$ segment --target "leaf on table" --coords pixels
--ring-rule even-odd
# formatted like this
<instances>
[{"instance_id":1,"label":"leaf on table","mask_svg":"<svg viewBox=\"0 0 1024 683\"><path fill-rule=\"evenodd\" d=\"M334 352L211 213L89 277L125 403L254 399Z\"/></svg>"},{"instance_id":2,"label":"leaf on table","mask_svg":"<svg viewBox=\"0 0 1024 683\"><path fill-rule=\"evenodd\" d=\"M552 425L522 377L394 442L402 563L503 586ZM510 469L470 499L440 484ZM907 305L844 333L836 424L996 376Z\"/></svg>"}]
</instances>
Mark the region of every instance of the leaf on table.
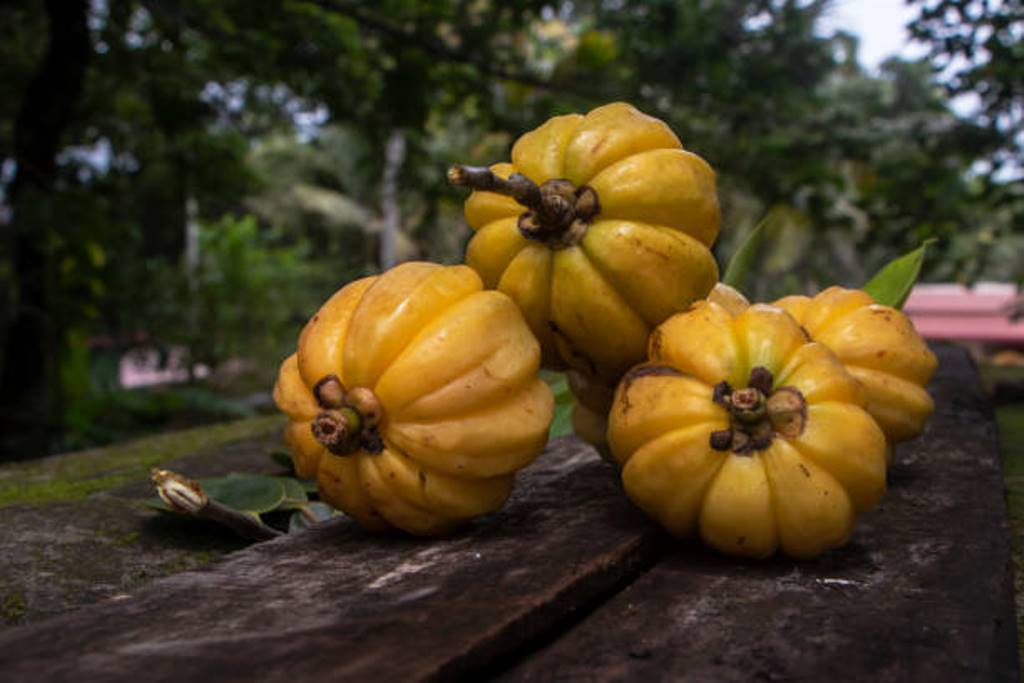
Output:
<instances>
[{"instance_id":1,"label":"leaf on table","mask_svg":"<svg viewBox=\"0 0 1024 683\"><path fill-rule=\"evenodd\" d=\"M228 507L257 516L264 513L276 510L293 510L309 504L309 493L316 492L316 482L311 480L302 480L292 477L277 477L237 473L233 473L224 477L201 479L199 483L210 498ZM148 507L163 512L177 514L160 497L152 497L142 502Z\"/></svg>"},{"instance_id":2,"label":"leaf on table","mask_svg":"<svg viewBox=\"0 0 1024 683\"><path fill-rule=\"evenodd\" d=\"M863 290L871 296L877 303L899 309L903 306L919 276L927 248L935 239L925 240L918 248L891 261L878 271L865 285Z\"/></svg>"},{"instance_id":3,"label":"leaf on table","mask_svg":"<svg viewBox=\"0 0 1024 683\"><path fill-rule=\"evenodd\" d=\"M305 530L316 524L329 519L341 513L325 503L319 502L311 502L306 505L294 511L289 520L289 525L288 532L292 533Z\"/></svg>"},{"instance_id":4,"label":"leaf on table","mask_svg":"<svg viewBox=\"0 0 1024 683\"><path fill-rule=\"evenodd\" d=\"M284 488L285 496L277 507L277 509L285 510L300 508L308 503L308 499L307 490L303 482L293 477L277 477Z\"/></svg>"},{"instance_id":5,"label":"leaf on table","mask_svg":"<svg viewBox=\"0 0 1024 683\"><path fill-rule=\"evenodd\" d=\"M286 491L282 478L259 475L239 474L233 474L223 477L198 480L200 484L209 497L224 505L241 511L250 512L258 515L278 508L286 498Z\"/></svg>"},{"instance_id":6,"label":"leaf on table","mask_svg":"<svg viewBox=\"0 0 1024 683\"><path fill-rule=\"evenodd\" d=\"M281 450L276 450L269 453L270 458L277 464L284 468L289 472L294 473L294 464L290 455L288 452Z\"/></svg>"}]
</instances>

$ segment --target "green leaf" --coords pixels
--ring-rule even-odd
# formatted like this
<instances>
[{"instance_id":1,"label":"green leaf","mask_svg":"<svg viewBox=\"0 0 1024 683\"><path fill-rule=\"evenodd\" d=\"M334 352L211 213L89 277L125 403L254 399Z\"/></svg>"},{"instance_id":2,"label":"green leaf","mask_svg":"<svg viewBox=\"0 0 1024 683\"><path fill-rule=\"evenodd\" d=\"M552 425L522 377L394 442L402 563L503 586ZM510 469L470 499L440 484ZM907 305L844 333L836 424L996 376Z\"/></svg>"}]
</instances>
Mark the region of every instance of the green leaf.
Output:
<instances>
[{"instance_id":1,"label":"green leaf","mask_svg":"<svg viewBox=\"0 0 1024 683\"><path fill-rule=\"evenodd\" d=\"M910 252L891 261L876 273L865 285L863 289L879 304L901 309L918 278L927 248L936 239L928 239L917 248Z\"/></svg>"},{"instance_id":2,"label":"green leaf","mask_svg":"<svg viewBox=\"0 0 1024 683\"><path fill-rule=\"evenodd\" d=\"M200 479L199 483L209 497L224 505L242 511L257 514L271 511L279 507L286 498L286 490L281 478L257 475L232 474L225 477Z\"/></svg>"},{"instance_id":3,"label":"green leaf","mask_svg":"<svg viewBox=\"0 0 1024 683\"><path fill-rule=\"evenodd\" d=\"M270 477L261 475L231 474L224 477L210 478L198 480L205 493L212 499L224 505L257 517L261 514L275 510L291 510L301 508L309 503L307 492L308 482L288 477ZM173 510L159 497L152 497L142 502L148 507L163 512L178 514Z\"/></svg>"},{"instance_id":4,"label":"green leaf","mask_svg":"<svg viewBox=\"0 0 1024 683\"><path fill-rule=\"evenodd\" d=\"M299 509L295 510L290 517L288 532L291 533L307 529L314 524L319 523L339 514L335 509L325 503L319 502L312 502Z\"/></svg>"},{"instance_id":5,"label":"green leaf","mask_svg":"<svg viewBox=\"0 0 1024 683\"><path fill-rule=\"evenodd\" d=\"M721 279L723 283L742 291L742 286L746 280L760 251L765 231L770 222L770 216L767 216L757 223L731 258Z\"/></svg>"},{"instance_id":6,"label":"green leaf","mask_svg":"<svg viewBox=\"0 0 1024 683\"><path fill-rule=\"evenodd\" d=\"M549 433L549 439L567 435L573 433L571 418L572 408L574 399L566 377L561 373L545 377L554 395L555 401L555 410Z\"/></svg>"},{"instance_id":7,"label":"green leaf","mask_svg":"<svg viewBox=\"0 0 1024 683\"><path fill-rule=\"evenodd\" d=\"M306 488L303 482L297 479L290 477L278 477L285 491L285 496L277 508L283 510L300 508L308 503L308 498Z\"/></svg>"},{"instance_id":8,"label":"green leaf","mask_svg":"<svg viewBox=\"0 0 1024 683\"><path fill-rule=\"evenodd\" d=\"M291 457L288 452L281 450L275 450L270 453L270 457L274 462L290 472L294 472L294 465Z\"/></svg>"}]
</instances>

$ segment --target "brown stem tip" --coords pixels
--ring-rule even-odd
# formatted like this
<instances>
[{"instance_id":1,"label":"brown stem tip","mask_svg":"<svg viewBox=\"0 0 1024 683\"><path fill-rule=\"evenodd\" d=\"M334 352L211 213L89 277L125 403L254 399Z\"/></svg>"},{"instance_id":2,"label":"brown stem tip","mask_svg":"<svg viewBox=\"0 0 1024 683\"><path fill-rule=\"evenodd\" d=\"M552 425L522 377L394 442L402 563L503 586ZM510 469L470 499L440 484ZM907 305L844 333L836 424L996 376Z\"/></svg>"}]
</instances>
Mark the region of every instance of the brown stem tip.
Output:
<instances>
[{"instance_id":1,"label":"brown stem tip","mask_svg":"<svg viewBox=\"0 0 1024 683\"><path fill-rule=\"evenodd\" d=\"M313 393L320 407L325 408L339 408L344 405L345 397L345 390L339 378L335 375L331 374L324 377L314 386Z\"/></svg>"},{"instance_id":2,"label":"brown stem tip","mask_svg":"<svg viewBox=\"0 0 1024 683\"><path fill-rule=\"evenodd\" d=\"M763 393L758 389L750 387L733 391L731 398L731 413L737 419L746 423L753 423L763 419L765 412L765 398Z\"/></svg>"},{"instance_id":3,"label":"brown stem tip","mask_svg":"<svg viewBox=\"0 0 1024 683\"><path fill-rule=\"evenodd\" d=\"M748 382L748 387L756 389L766 395L771 393L773 383L774 379L772 373L766 368L762 366L756 366L751 371Z\"/></svg>"},{"instance_id":4,"label":"brown stem tip","mask_svg":"<svg viewBox=\"0 0 1024 683\"><path fill-rule=\"evenodd\" d=\"M712 432L709 438L710 446L716 450L729 450L738 454L746 454L768 448L775 437L793 438L800 435L805 429L807 417L807 404L801 392L794 387L781 387L772 392L774 380L771 372L763 366L757 366L751 370L747 387L735 390L726 382L721 382L714 386L712 396L713 401L728 411L730 424L728 429Z\"/></svg>"},{"instance_id":5,"label":"brown stem tip","mask_svg":"<svg viewBox=\"0 0 1024 683\"><path fill-rule=\"evenodd\" d=\"M513 173L505 180L486 167L454 165L447 170L447 180L454 185L470 187L475 190L493 192L508 196L529 210L519 217L518 226L522 235L528 239L545 243L553 249L561 249L577 244L585 233L589 223L600 213L600 201L596 191L588 186L575 187L569 180L557 178L548 180L538 185L521 173Z\"/></svg>"},{"instance_id":6,"label":"brown stem tip","mask_svg":"<svg viewBox=\"0 0 1024 683\"><path fill-rule=\"evenodd\" d=\"M521 173L513 173L506 179L497 175L489 168L485 167L458 165L452 165L447 172L447 180L453 185L469 187L474 190L494 192L512 197L518 203L531 210L539 210L543 204L540 189L535 183Z\"/></svg>"},{"instance_id":7,"label":"brown stem tip","mask_svg":"<svg viewBox=\"0 0 1024 683\"><path fill-rule=\"evenodd\" d=\"M260 541L271 539L281 535L280 531L266 525L258 517L230 507L208 497L198 482L171 471L160 469L152 469L151 478L156 487L159 497L175 512L215 522L225 526L244 538Z\"/></svg>"},{"instance_id":8,"label":"brown stem tip","mask_svg":"<svg viewBox=\"0 0 1024 683\"><path fill-rule=\"evenodd\" d=\"M380 403L373 391L365 387L355 387L348 392L345 400L346 404L358 413L361 418L364 427L374 427L379 424L383 416L383 411Z\"/></svg>"},{"instance_id":9,"label":"brown stem tip","mask_svg":"<svg viewBox=\"0 0 1024 683\"><path fill-rule=\"evenodd\" d=\"M361 420L359 414L350 408L342 408L323 411L317 415L311 426L314 437L326 448L335 455L348 455L358 447L358 438L361 428Z\"/></svg>"},{"instance_id":10,"label":"brown stem tip","mask_svg":"<svg viewBox=\"0 0 1024 683\"><path fill-rule=\"evenodd\" d=\"M732 444L733 438L733 434L731 430L728 429L712 432L710 436L710 444L713 449L718 450L729 450Z\"/></svg>"},{"instance_id":11,"label":"brown stem tip","mask_svg":"<svg viewBox=\"0 0 1024 683\"><path fill-rule=\"evenodd\" d=\"M723 380L714 386L712 399L717 405L728 408L729 406L727 402L728 397L732 394L733 390L730 384Z\"/></svg>"},{"instance_id":12,"label":"brown stem tip","mask_svg":"<svg viewBox=\"0 0 1024 683\"><path fill-rule=\"evenodd\" d=\"M774 431L786 437L795 437L800 435L805 429L807 418L807 403L800 391L793 387L780 387L768 400L766 404L766 413Z\"/></svg>"},{"instance_id":13,"label":"brown stem tip","mask_svg":"<svg viewBox=\"0 0 1024 683\"><path fill-rule=\"evenodd\" d=\"M156 468L151 470L151 480L155 484L158 495L168 507L177 512L185 514L199 514L208 504L210 500L197 482L172 471Z\"/></svg>"}]
</instances>

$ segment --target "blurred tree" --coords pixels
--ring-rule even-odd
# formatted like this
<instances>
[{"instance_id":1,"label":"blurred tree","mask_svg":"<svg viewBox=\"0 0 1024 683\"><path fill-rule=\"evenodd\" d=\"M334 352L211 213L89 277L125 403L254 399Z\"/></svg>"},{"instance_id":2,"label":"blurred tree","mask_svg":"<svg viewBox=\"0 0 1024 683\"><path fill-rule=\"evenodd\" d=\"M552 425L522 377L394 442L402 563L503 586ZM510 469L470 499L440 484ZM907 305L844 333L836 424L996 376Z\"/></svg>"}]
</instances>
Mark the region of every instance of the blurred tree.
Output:
<instances>
[{"instance_id":1,"label":"blurred tree","mask_svg":"<svg viewBox=\"0 0 1024 683\"><path fill-rule=\"evenodd\" d=\"M963 235L952 243L942 267L946 272L957 271L950 264L966 264L971 275L1013 280L1024 286L1024 141L1024 7L1019 0L909 0L909 4L918 8L918 15L908 26L911 36L929 45L932 69L949 98L956 98L960 110L968 110L971 119L982 127L986 135L973 137L968 148L973 157L971 167L973 192L977 197L975 218L985 227L968 233L976 242L966 244Z\"/></svg>"},{"instance_id":2,"label":"blurred tree","mask_svg":"<svg viewBox=\"0 0 1024 683\"><path fill-rule=\"evenodd\" d=\"M627 98L670 121L686 146L710 160L718 172L726 222L719 250L727 257L760 216L772 211L774 238L754 294L765 297L826 281L857 285L886 259L931 236L940 237L939 259L930 259L931 276L969 280L978 277L992 264L990 247L1014 232L1006 212L986 213L999 193L1013 193L1012 185L981 181L972 174L973 164L1004 140L981 121L958 118L928 63L887 62L878 77L864 72L857 60L857 38L846 34L824 35L818 27L827 2L712 0L622 0L616 3L576 2L569 6L570 19L589 40L578 42L576 58L565 62L576 78L602 90L608 98ZM594 40L593 35L610 36L614 45ZM598 48L615 59L595 58ZM1004 262L999 271L1004 274L1014 266Z\"/></svg>"},{"instance_id":3,"label":"blurred tree","mask_svg":"<svg viewBox=\"0 0 1024 683\"><path fill-rule=\"evenodd\" d=\"M908 26L911 36L929 46L933 66L951 96L968 96L967 105L977 107L977 118L995 132L995 145L990 158L995 172L1004 169L1013 177L1021 180L1024 167L1024 7L1019 0L908 0L920 13Z\"/></svg>"},{"instance_id":4,"label":"blurred tree","mask_svg":"<svg viewBox=\"0 0 1024 683\"><path fill-rule=\"evenodd\" d=\"M37 1L0 5L0 74L15 96L0 100L0 180L13 227L0 255L6 323L33 316L35 327L0 340L5 376L2 393L42 435L59 429L60 360L82 368L86 339L109 373L124 350L136 344L184 345L210 363L243 349L237 342L262 322L260 338L290 343L299 323L323 297L344 281L413 254L446 262L460 259L466 231L459 217L462 194L446 186L443 170L450 162L490 163L507 157L510 141L554 113L585 110L612 99L626 99L670 122L683 141L717 168L726 219L720 251L726 257L757 218L769 212L776 218L757 293L763 296L837 279L856 284L882 260L930 235L944 238L931 275L956 279L1020 272L1019 259L992 246L1018 237L1019 189L971 169L1005 141L1005 130L956 117L927 65L890 62L877 77L859 68L854 37L821 33L825 0L513 0L287 0L277 3L219 0ZM22 201L23 171L17 126L46 128L45 119L18 113L59 92L67 125L51 127L51 146L42 146L50 179L31 203ZM29 85L51 63L37 36L78 26L75 41L61 39L59 50L85 50L65 75L81 72L81 94ZM999 80L998 92L1015 92L1017 49L1003 38L996 66L962 86L983 88L981 77ZM262 315L257 300L271 295L267 271L277 269L302 282L306 293L276 299L274 316ZM77 20L57 26L47 13L74 11ZM991 30L1016 35L989 11ZM204 341L201 326L224 326ZM954 53L935 32L936 49ZM252 213L259 221L221 218ZM38 396L40 410L21 397ZM20 372L20 389L6 378Z\"/></svg>"},{"instance_id":5,"label":"blurred tree","mask_svg":"<svg viewBox=\"0 0 1024 683\"><path fill-rule=\"evenodd\" d=\"M5 333L5 357L0 369L0 431L25 434L27 447L38 448L46 443L47 433L56 423L58 377L56 361L60 347L59 333L50 314L56 298L53 279L52 243L46 226L54 218L45 202L56 180L56 155L79 95L90 54L86 0L46 0L48 44L39 67L27 85L11 131L13 175L6 189L7 212L3 222L9 241L13 287L12 309Z\"/></svg>"},{"instance_id":6,"label":"blurred tree","mask_svg":"<svg viewBox=\"0 0 1024 683\"><path fill-rule=\"evenodd\" d=\"M4 103L2 124L8 232L0 274L12 294L2 345L4 436L32 432L32 442L6 443L4 451L41 451L60 426L61 404L59 363L72 339L81 344L91 333L103 332L112 355L141 340L159 330L152 276L166 264L178 267L186 279L194 270L197 222L211 223L256 192L260 182L247 165L250 140L282 130L314 129L330 120L353 124L373 154L369 168L377 168L372 188L355 199L360 205L377 207L399 224L398 188L427 150L418 134L438 107L462 108L462 99L475 90L477 103L488 101L487 83L495 63L484 49L500 31L518 32L541 2L504 7L487 3L345 3L289 1L278 5L230 0L42 3L0 8L10 38L0 48L0 64L12 69L9 85L26 89L16 108ZM26 29L51 32L50 49L42 54ZM406 154L393 153L387 174L384 140L405 141ZM515 54L515 40L496 40L491 53ZM23 75L34 68L37 74L30 82ZM23 199L29 186L37 196Z\"/></svg>"}]
</instances>

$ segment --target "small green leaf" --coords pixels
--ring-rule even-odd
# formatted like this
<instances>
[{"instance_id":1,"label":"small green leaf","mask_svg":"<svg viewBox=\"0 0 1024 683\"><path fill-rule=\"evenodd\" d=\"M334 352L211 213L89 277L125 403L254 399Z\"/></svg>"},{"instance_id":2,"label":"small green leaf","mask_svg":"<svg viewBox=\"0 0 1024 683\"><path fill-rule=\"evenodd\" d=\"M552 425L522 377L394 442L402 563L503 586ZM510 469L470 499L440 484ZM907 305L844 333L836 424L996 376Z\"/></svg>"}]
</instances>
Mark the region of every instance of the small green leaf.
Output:
<instances>
[{"instance_id":1,"label":"small green leaf","mask_svg":"<svg viewBox=\"0 0 1024 683\"><path fill-rule=\"evenodd\" d=\"M286 498L286 492L281 478L257 475L232 474L225 477L200 479L199 483L208 496L222 504L237 510L258 514L271 511L279 507Z\"/></svg>"},{"instance_id":2,"label":"small green leaf","mask_svg":"<svg viewBox=\"0 0 1024 683\"><path fill-rule=\"evenodd\" d=\"M723 283L742 291L742 286L746 280L760 251L766 227L771 223L770 214L757 223L737 250L732 256L721 279Z\"/></svg>"},{"instance_id":3,"label":"small green leaf","mask_svg":"<svg viewBox=\"0 0 1024 683\"><path fill-rule=\"evenodd\" d=\"M549 431L549 440L573 433L571 418L572 409L574 398L565 375L560 373L550 375L545 378L551 388L555 401L555 407L554 414Z\"/></svg>"},{"instance_id":4,"label":"small green leaf","mask_svg":"<svg viewBox=\"0 0 1024 683\"><path fill-rule=\"evenodd\" d=\"M325 503L319 502L312 502L299 509L295 510L292 514L289 520L289 527L288 532L291 533L307 529L314 524L327 520L341 513Z\"/></svg>"},{"instance_id":5,"label":"small green leaf","mask_svg":"<svg viewBox=\"0 0 1024 683\"><path fill-rule=\"evenodd\" d=\"M308 503L308 498L305 486L300 480L289 477L277 477L284 488L285 496L277 508L283 510L300 508Z\"/></svg>"},{"instance_id":6,"label":"small green leaf","mask_svg":"<svg viewBox=\"0 0 1024 683\"><path fill-rule=\"evenodd\" d=\"M573 429L571 417L572 413L572 403L565 405L557 405L555 411L549 432L549 439L553 439L559 437L569 435L573 433Z\"/></svg>"},{"instance_id":7,"label":"small green leaf","mask_svg":"<svg viewBox=\"0 0 1024 683\"><path fill-rule=\"evenodd\" d=\"M280 450L275 450L270 453L270 457L274 462L290 472L294 472L294 465L291 457L288 452Z\"/></svg>"},{"instance_id":8,"label":"small green leaf","mask_svg":"<svg viewBox=\"0 0 1024 683\"><path fill-rule=\"evenodd\" d=\"M865 285L863 289L879 304L901 309L918 278L927 248L936 239L928 239L917 248L910 252L891 261L876 273Z\"/></svg>"}]
</instances>

